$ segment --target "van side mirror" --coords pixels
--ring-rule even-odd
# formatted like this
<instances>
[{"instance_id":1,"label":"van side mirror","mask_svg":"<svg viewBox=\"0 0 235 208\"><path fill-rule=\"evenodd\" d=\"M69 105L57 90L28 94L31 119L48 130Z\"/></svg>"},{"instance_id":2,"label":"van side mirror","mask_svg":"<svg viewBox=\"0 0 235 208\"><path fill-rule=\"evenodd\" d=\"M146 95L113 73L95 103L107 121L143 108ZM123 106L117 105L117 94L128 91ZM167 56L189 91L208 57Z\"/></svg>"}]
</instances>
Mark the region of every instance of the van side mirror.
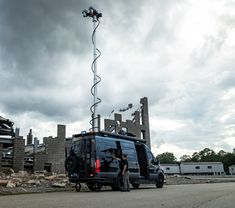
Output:
<instances>
[{"instance_id":1,"label":"van side mirror","mask_svg":"<svg viewBox=\"0 0 235 208\"><path fill-rule=\"evenodd\" d=\"M154 160L153 164L158 166L159 164L159 160Z\"/></svg>"}]
</instances>

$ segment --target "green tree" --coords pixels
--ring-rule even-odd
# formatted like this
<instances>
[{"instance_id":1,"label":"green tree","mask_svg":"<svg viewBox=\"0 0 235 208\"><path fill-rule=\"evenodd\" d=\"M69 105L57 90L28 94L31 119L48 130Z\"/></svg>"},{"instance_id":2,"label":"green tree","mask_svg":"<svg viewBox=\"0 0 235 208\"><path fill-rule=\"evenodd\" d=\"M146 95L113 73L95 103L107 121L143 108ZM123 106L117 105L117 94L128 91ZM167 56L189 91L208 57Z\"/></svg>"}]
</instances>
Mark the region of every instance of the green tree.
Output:
<instances>
[{"instance_id":1,"label":"green tree","mask_svg":"<svg viewBox=\"0 0 235 208\"><path fill-rule=\"evenodd\" d=\"M191 156L189 155L184 155L180 157L180 161L183 162L191 162L192 160Z\"/></svg>"},{"instance_id":2,"label":"green tree","mask_svg":"<svg viewBox=\"0 0 235 208\"><path fill-rule=\"evenodd\" d=\"M202 162L214 162L218 161L218 159L216 153L215 154L214 150L207 148L204 149L199 152L200 160Z\"/></svg>"},{"instance_id":3,"label":"green tree","mask_svg":"<svg viewBox=\"0 0 235 208\"><path fill-rule=\"evenodd\" d=\"M224 157L226 154L227 153L223 150L221 150L216 154L220 157Z\"/></svg>"},{"instance_id":4,"label":"green tree","mask_svg":"<svg viewBox=\"0 0 235 208\"><path fill-rule=\"evenodd\" d=\"M173 153L169 152L167 152L157 155L157 159L161 162L160 163L164 164L171 163L175 163L177 162L176 158Z\"/></svg>"},{"instance_id":5,"label":"green tree","mask_svg":"<svg viewBox=\"0 0 235 208\"><path fill-rule=\"evenodd\" d=\"M235 165L235 154L231 153L226 153L223 157L221 162L222 162L224 166L225 172L228 172L228 167L231 165Z\"/></svg>"},{"instance_id":6,"label":"green tree","mask_svg":"<svg viewBox=\"0 0 235 208\"><path fill-rule=\"evenodd\" d=\"M194 152L191 158L191 161L194 162L199 162L201 158L198 152Z\"/></svg>"},{"instance_id":7,"label":"green tree","mask_svg":"<svg viewBox=\"0 0 235 208\"><path fill-rule=\"evenodd\" d=\"M191 157L188 155L184 155L179 159L183 162L191 162L189 161L196 162L222 162L224 166L224 170L228 173L228 167L232 165L235 165L235 154L231 153L228 153L223 150L221 150L217 153L216 154L214 150L207 148L205 148L199 152L194 152Z\"/></svg>"}]
</instances>

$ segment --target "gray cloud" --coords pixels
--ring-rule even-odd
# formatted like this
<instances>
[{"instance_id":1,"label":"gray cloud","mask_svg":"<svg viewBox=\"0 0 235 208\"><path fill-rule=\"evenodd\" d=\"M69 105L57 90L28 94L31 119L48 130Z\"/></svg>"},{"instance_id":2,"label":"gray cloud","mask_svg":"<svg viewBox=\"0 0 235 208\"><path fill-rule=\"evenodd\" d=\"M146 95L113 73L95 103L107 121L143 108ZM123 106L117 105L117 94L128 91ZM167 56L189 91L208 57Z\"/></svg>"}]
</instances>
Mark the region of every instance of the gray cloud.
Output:
<instances>
[{"instance_id":1,"label":"gray cloud","mask_svg":"<svg viewBox=\"0 0 235 208\"><path fill-rule=\"evenodd\" d=\"M92 98L89 91L93 81L90 66L92 59L92 47L91 43L92 21L82 17L81 11L93 4L103 15L97 35L97 45L103 54L98 61L98 74L102 77L102 81L99 85L98 92L103 101L99 106L99 113L106 118L112 110L117 111L132 102L137 109L141 97L148 97L150 114L153 122L151 128L153 143L162 146L170 144L190 150L200 149L215 142L214 147L229 149L227 141L228 135L233 136L232 129L227 127L235 123L229 110L234 107L234 96L226 100L221 99L229 90L233 90L235 78L234 67L234 45L231 40L231 28L234 24L234 14L228 11L235 6L224 4L219 13L215 9L216 30L201 37L199 45L190 42L190 29L185 26L186 17L191 18L187 13L200 4L193 1L140 1L86 1L66 0L11 1L5 0L0 2L0 71L1 95L0 109L2 114L8 116L18 124L22 124L24 128L33 127L26 122L33 122L34 127L40 132L40 128L50 122L77 125L84 127L90 116L89 108L92 102ZM162 125L162 129L154 125L155 119ZM171 129L168 121L173 122L177 127ZM225 122L220 122L224 115L229 115ZM183 37L182 30L189 35ZM132 114L132 108L127 114ZM183 40L188 36L189 40Z\"/></svg>"},{"instance_id":2,"label":"gray cloud","mask_svg":"<svg viewBox=\"0 0 235 208\"><path fill-rule=\"evenodd\" d=\"M88 47L85 46L84 41L88 41L87 26L83 24L83 29L81 29L81 18L77 18L81 16L80 11L87 5L81 1L72 1L68 4L64 1L26 1L21 2L17 1L1 1L1 31L0 35L1 55L4 70L9 71L16 74L20 74L24 80L22 83L27 85L29 79L33 79L35 85L43 81L43 85L50 84L56 73L60 70L59 67L61 63L61 57L66 54L73 53L81 55L88 51Z\"/></svg>"}]
</instances>

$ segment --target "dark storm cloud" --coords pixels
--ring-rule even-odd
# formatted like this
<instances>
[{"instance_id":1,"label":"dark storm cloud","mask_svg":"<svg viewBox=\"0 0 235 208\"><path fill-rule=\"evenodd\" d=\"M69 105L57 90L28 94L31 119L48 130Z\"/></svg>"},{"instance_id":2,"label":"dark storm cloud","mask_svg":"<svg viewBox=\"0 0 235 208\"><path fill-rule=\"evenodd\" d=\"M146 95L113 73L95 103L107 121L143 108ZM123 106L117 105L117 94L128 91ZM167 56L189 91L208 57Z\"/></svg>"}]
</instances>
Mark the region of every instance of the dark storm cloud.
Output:
<instances>
[{"instance_id":1,"label":"dark storm cloud","mask_svg":"<svg viewBox=\"0 0 235 208\"><path fill-rule=\"evenodd\" d=\"M87 116L89 110L90 100L86 99L82 100L79 96L75 97L70 93L60 89L44 89L46 88L40 89L32 89L32 91L26 89L18 88L12 89L9 91L1 92L1 104L0 108L3 112L8 113L12 115L16 115L20 116L21 114L30 112L30 113L34 112L45 117L55 120L62 119L65 121L74 121L78 119L81 119ZM77 93L78 95L81 93Z\"/></svg>"},{"instance_id":2,"label":"dark storm cloud","mask_svg":"<svg viewBox=\"0 0 235 208\"><path fill-rule=\"evenodd\" d=\"M123 29L127 32L131 30L132 30L132 28L136 26L135 24L137 19L138 19L141 14L141 11L145 2L141 0L133 0L129 1L123 0L115 1L107 1L103 0L101 4L103 5L98 4L100 5L99 6L104 13L103 14L105 20L103 21L106 22L110 26L110 30L114 31L114 35L123 35Z\"/></svg>"},{"instance_id":3,"label":"dark storm cloud","mask_svg":"<svg viewBox=\"0 0 235 208\"><path fill-rule=\"evenodd\" d=\"M133 106L122 119L131 119L131 113L140 107L139 101L141 97L148 97L151 126L151 137L152 141L167 148L170 143L182 149L201 149L205 144L216 143L232 132L224 132L224 126L220 122L230 125L234 123L230 109L233 109L234 65L234 60L231 28L234 24L234 16L232 12L223 12L224 7L217 11L218 0L211 4L190 0L156 0L120 0L116 1L102 0L98 1L92 0L1 0L0 7L0 114L7 115L20 127L37 129L41 136L45 135L42 129L60 122L80 128L90 127L89 122L90 113L89 108L93 101L89 91L93 81L90 66L92 59L92 46L91 42L92 22L90 18L83 18L81 12L93 5L98 11L104 13L97 34L97 46L101 51L103 56L98 60L98 74L103 78L98 87L98 95L103 101L98 107L98 112L103 118L107 118L113 109L117 113L121 108L125 108L131 102ZM201 14L201 8L205 8L209 16L211 7L220 23L212 31L208 30L205 23L201 33L195 34L202 40L201 44L196 44L193 36L190 40L192 33L189 25L195 23L190 12L199 11L194 14ZM195 16L203 23L206 16ZM227 145L222 140L220 145ZM209 33L205 37L203 31ZM229 10L233 5L228 5Z\"/></svg>"},{"instance_id":4,"label":"dark storm cloud","mask_svg":"<svg viewBox=\"0 0 235 208\"><path fill-rule=\"evenodd\" d=\"M92 22L83 18L81 13L83 9L88 9L94 1L78 1L74 0L66 1L64 0L10 1L5 0L0 2L0 60L1 84L2 88L1 97L1 104L4 111L12 113L37 112L50 117L60 117L71 114L73 118L72 110L76 110L75 103L79 103L79 108L83 109L90 105L91 99L87 98L79 102L80 98L66 97L68 93L64 92L58 93L64 87L61 83L62 79L67 77L66 72L62 78L60 74L67 70L64 61L66 56L74 55L78 61L82 61L86 58L90 66L90 61L86 56L91 53L91 40ZM101 1L98 5L94 5L103 15L102 21L110 26L115 26L111 30L115 28L116 34L123 35L120 31L131 27L141 9L142 1L119 1L115 3L106 1ZM107 38L100 35L100 45L105 45L105 39ZM85 117L84 110L80 111L81 117ZM69 102L68 100L74 100Z\"/></svg>"},{"instance_id":5,"label":"dark storm cloud","mask_svg":"<svg viewBox=\"0 0 235 208\"><path fill-rule=\"evenodd\" d=\"M62 55L66 53L71 53L82 54L87 51L87 47L85 47L84 40L88 39L86 27L84 24L82 30L81 28L80 18L82 9L87 5L82 1L70 1L69 5L66 1L55 0L47 1L42 0L38 1L27 1L1 1L0 11L1 27L0 38L2 70L9 71L17 76L20 74L24 79L22 83L27 83L27 78L33 79L35 85L39 82L43 82L43 84L49 83L58 69L58 64Z\"/></svg>"},{"instance_id":6,"label":"dark storm cloud","mask_svg":"<svg viewBox=\"0 0 235 208\"><path fill-rule=\"evenodd\" d=\"M67 92L61 92L61 73L67 69L63 64L65 56L76 55L78 60L82 60L90 48L86 46L90 40L89 29L88 31L89 24L84 24L81 12L84 8L88 7L87 1L74 1L52 0L48 1L44 0L34 1L27 0L23 1L9 1L5 0L0 3L0 64L1 80L1 104L4 111L10 113L37 112L50 117L61 117L73 113L69 112L74 108L74 102L69 97L66 101Z\"/></svg>"}]
</instances>

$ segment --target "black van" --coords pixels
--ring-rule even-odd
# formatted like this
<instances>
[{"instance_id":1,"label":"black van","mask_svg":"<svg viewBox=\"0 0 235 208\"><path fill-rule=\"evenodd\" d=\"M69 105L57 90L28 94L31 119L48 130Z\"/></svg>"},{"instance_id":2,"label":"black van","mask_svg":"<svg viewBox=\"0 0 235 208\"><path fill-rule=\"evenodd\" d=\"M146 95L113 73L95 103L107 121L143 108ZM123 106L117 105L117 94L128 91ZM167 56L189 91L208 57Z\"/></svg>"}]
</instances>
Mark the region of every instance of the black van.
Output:
<instances>
[{"instance_id":1,"label":"black van","mask_svg":"<svg viewBox=\"0 0 235 208\"><path fill-rule=\"evenodd\" d=\"M156 188L162 188L164 183L164 174L158 162L150 150L145 144L144 140L129 136L104 132L88 133L74 135L73 138L72 145L68 156L65 161L65 168L68 173L69 181L76 184L77 191L79 191L81 186L80 183L86 183L89 189L93 191L97 191L101 190L102 186L111 186L113 190L120 190L122 186L120 178L118 175L119 171L119 162L113 158L113 154L118 157L122 154L127 154L128 156L130 178L130 182L134 188L138 188L140 184L156 184Z\"/></svg>"}]
</instances>

